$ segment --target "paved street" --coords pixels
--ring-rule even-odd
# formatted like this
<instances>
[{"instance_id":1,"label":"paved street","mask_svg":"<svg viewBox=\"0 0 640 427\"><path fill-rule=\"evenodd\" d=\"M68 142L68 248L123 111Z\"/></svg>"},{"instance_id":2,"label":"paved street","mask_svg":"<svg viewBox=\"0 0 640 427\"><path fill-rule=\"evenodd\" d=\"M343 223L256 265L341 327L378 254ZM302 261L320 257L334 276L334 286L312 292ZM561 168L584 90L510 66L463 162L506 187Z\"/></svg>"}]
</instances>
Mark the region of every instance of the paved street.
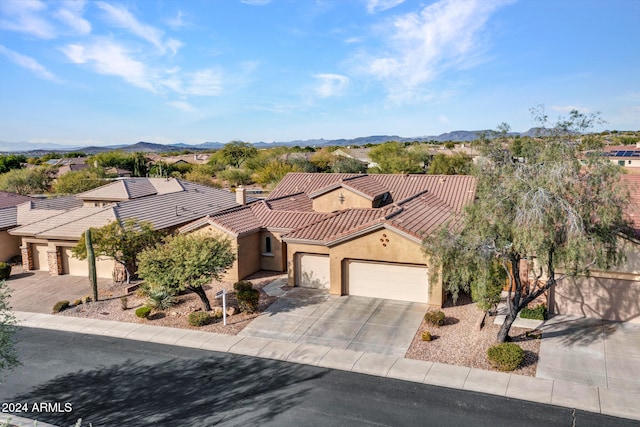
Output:
<instances>
[{"instance_id":1,"label":"paved street","mask_svg":"<svg viewBox=\"0 0 640 427\"><path fill-rule=\"evenodd\" d=\"M49 413L21 413L26 416L62 426L70 426L79 418L96 426L137 426L160 425L198 426L213 425L292 425L327 426L362 425L523 426L632 426L638 422L576 410L574 422L571 409L482 394L285 362L106 337L38 329L24 328L19 333L21 359L24 365L9 373L0 391L0 403L50 403L71 404L71 412Z\"/></svg>"}]
</instances>

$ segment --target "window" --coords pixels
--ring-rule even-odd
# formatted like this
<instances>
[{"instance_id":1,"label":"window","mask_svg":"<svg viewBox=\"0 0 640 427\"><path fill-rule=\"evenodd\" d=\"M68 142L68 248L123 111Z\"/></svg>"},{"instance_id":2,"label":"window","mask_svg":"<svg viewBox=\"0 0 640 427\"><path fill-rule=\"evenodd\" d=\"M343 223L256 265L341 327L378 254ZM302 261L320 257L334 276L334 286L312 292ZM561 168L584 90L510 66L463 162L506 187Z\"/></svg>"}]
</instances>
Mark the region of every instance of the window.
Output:
<instances>
[{"instance_id":1,"label":"window","mask_svg":"<svg viewBox=\"0 0 640 427\"><path fill-rule=\"evenodd\" d=\"M265 242L265 252L268 253L272 253L272 244L271 237L266 237Z\"/></svg>"},{"instance_id":2,"label":"window","mask_svg":"<svg viewBox=\"0 0 640 427\"><path fill-rule=\"evenodd\" d=\"M619 166L623 166L625 165L624 160L619 160L618 163Z\"/></svg>"}]
</instances>

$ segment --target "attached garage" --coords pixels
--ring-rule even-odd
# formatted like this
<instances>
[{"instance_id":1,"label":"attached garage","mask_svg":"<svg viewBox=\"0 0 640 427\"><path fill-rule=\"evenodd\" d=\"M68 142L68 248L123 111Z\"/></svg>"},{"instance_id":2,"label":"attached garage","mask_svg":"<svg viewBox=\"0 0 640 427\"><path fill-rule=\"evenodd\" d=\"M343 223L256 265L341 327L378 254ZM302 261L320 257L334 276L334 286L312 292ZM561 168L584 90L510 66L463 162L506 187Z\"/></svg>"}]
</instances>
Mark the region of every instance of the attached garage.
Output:
<instances>
[{"instance_id":1,"label":"attached garage","mask_svg":"<svg viewBox=\"0 0 640 427\"><path fill-rule=\"evenodd\" d=\"M429 303L428 270L426 266L377 262L370 262L351 260L345 260L345 276L347 280L345 293L351 295L424 303Z\"/></svg>"},{"instance_id":2,"label":"attached garage","mask_svg":"<svg viewBox=\"0 0 640 427\"><path fill-rule=\"evenodd\" d=\"M88 261L75 258L72 255L72 247L60 247L63 269L63 274L68 274L74 276L88 277ZM96 273L98 278L104 278L111 279L113 275L114 262L110 259L96 258Z\"/></svg>"},{"instance_id":3,"label":"attached garage","mask_svg":"<svg viewBox=\"0 0 640 427\"><path fill-rule=\"evenodd\" d=\"M34 242L31 246L33 261L33 270L49 271L48 258L48 244L35 244Z\"/></svg>"},{"instance_id":4,"label":"attached garage","mask_svg":"<svg viewBox=\"0 0 640 427\"><path fill-rule=\"evenodd\" d=\"M330 263L328 255L308 254L298 254L298 269L297 286L304 287L322 289L329 289L330 285Z\"/></svg>"}]
</instances>

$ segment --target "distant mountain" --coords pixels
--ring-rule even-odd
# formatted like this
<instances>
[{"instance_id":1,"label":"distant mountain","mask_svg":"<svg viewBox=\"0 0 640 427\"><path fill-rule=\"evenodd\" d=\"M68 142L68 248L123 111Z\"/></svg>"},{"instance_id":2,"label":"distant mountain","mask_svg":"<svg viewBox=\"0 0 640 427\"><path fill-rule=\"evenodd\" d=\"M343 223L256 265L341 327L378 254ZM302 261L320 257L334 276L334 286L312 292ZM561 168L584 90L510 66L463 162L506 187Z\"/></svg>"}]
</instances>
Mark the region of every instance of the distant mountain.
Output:
<instances>
[{"instance_id":1,"label":"distant mountain","mask_svg":"<svg viewBox=\"0 0 640 427\"><path fill-rule=\"evenodd\" d=\"M220 149L226 144L219 142L206 142L195 145L180 143L166 145L141 141L131 145L122 145L79 147L70 147L57 144L35 143L12 143L0 141L0 152L16 152L36 156L52 152L82 151L89 155L112 150L120 150L128 152L160 153L164 152L190 150L213 150ZM378 144L389 141L408 142L431 142L440 143L449 141L456 142L469 142L479 138L483 134L491 135L493 131L489 130L480 130L472 131L458 130L434 136L402 137L395 135L376 135L346 139L336 139L332 140L320 139L285 141L268 143L262 141L252 143L257 148L271 148L279 146L285 146L289 147L298 146L302 147L309 146L315 147ZM533 128L523 133L513 132L508 135L534 136L549 135L550 129Z\"/></svg>"}]
</instances>

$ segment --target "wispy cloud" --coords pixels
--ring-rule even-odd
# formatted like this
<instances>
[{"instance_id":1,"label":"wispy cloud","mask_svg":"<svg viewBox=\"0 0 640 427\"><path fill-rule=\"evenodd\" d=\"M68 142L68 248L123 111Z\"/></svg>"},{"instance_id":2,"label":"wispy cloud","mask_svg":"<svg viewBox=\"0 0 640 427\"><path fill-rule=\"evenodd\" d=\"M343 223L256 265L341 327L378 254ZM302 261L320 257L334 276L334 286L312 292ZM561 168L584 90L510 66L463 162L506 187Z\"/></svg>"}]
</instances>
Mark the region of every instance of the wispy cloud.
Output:
<instances>
[{"instance_id":1,"label":"wispy cloud","mask_svg":"<svg viewBox=\"0 0 640 427\"><path fill-rule=\"evenodd\" d=\"M384 11L392 8L401 4L406 0L368 0L366 6L368 13L372 14L380 11Z\"/></svg>"},{"instance_id":2,"label":"wispy cloud","mask_svg":"<svg viewBox=\"0 0 640 427\"><path fill-rule=\"evenodd\" d=\"M82 17L85 6L85 0L75 0L73 1L66 1L62 2L60 9L54 13L54 17L68 26L75 32L81 35L85 35L90 33L92 28L90 22Z\"/></svg>"},{"instance_id":3,"label":"wispy cloud","mask_svg":"<svg viewBox=\"0 0 640 427\"><path fill-rule=\"evenodd\" d=\"M38 76L44 79L60 83L62 81L49 71L37 61L30 57L18 53L9 49L2 45L0 45L0 53L16 64L31 71Z\"/></svg>"},{"instance_id":4,"label":"wispy cloud","mask_svg":"<svg viewBox=\"0 0 640 427\"><path fill-rule=\"evenodd\" d=\"M170 38L167 42L163 41L164 32L161 30L152 26L141 22L123 6L115 6L101 1L94 3L107 14L107 16L113 25L123 28L155 46L160 52L164 53L167 48L175 54L177 50L183 44Z\"/></svg>"},{"instance_id":5,"label":"wispy cloud","mask_svg":"<svg viewBox=\"0 0 640 427\"><path fill-rule=\"evenodd\" d=\"M591 111L587 108L582 106L576 105L565 105L561 106L556 105L548 107L552 110L563 113L569 113L574 110L580 111L582 113L588 113Z\"/></svg>"},{"instance_id":6,"label":"wispy cloud","mask_svg":"<svg viewBox=\"0 0 640 427\"><path fill-rule=\"evenodd\" d=\"M328 74L317 74L312 76L318 80L318 83L315 89L317 95L322 98L326 98L339 96L343 94L348 86L349 78L343 75L326 73Z\"/></svg>"},{"instance_id":7,"label":"wispy cloud","mask_svg":"<svg viewBox=\"0 0 640 427\"><path fill-rule=\"evenodd\" d=\"M167 106L168 105L186 112L191 112L195 111L195 109L192 105L185 101L171 101L167 102Z\"/></svg>"},{"instance_id":8,"label":"wispy cloud","mask_svg":"<svg viewBox=\"0 0 640 427\"><path fill-rule=\"evenodd\" d=\"M44 39L51 39L56 37L56 32L54 26L40 15L44 11L48 8L46 3L38 0L27 1L23 0L2 0L0 3L0 28L7 30L25 33Z\"/></svg>"},{"instance_id":9,"label":"wispy cloud","mask_svg":"<svg viewBox=\"0 0 640 427\"><path fill-rule=\"evenodd\" d=\"M250 5L261 6L269 4L273 0L240 0L241 2L242 3Z\"/></svg>"},{"instance_id":10,"label":"wispy cloud","mask_svg":"<svg viewBox=\"0 0 640 427\"><path fill-rule=\"evenodd\" d=\"M69 44L61 49L64 54L74 63L79 64L89 64L97 73L118 76L133 85L156 93L156 89L152 83L153 79L152 75L144 64L132 58L127 50L122 46L110 40L101 39L89 44Z\"/></svg>"},{"instance_id":11,"label":"wispy cloud","mask_svg":"<svg viewBox=\"0 0 640 427\"><path fill-rule=\"evenodd\" d=\"M169 88L177 93L184 95L207 96L216 96L222 94L222 72L212 69L201 70L196 72L182 74L179 69L167 70L168 76L161 81L162 85Z\"/></svg>"},{"instance_id":12,"label":"wispy cloud","mask_svg":"<svg viewBox=\"0 0 640 427\"><path fill-rule=\"evenodd\" d=\"M179 10L176 14L176 16L172 18L167 19L166 22L171 28L175 29L179 29L184 27L188 25L184 20L183 17L183 12Z\"/></svg>"},{"instance_id":13,"label":"wispy cloud","mask_svg":"<svg viewBox=\"0 0 640 427\"><path fill-rule=\"evenodd\" d=\"M421 97L420 90L444 71L460 68L476 62L484 52L482 45L482 31L493 13L501 7L514 0L442 0L425 7L418 12L406 14L395 18L391 23L389 32L385 32L387 51L365 59L367 66L366 72L387 84L391 99L397 102L411 101Z\"/></svg>"}]
</instances>

